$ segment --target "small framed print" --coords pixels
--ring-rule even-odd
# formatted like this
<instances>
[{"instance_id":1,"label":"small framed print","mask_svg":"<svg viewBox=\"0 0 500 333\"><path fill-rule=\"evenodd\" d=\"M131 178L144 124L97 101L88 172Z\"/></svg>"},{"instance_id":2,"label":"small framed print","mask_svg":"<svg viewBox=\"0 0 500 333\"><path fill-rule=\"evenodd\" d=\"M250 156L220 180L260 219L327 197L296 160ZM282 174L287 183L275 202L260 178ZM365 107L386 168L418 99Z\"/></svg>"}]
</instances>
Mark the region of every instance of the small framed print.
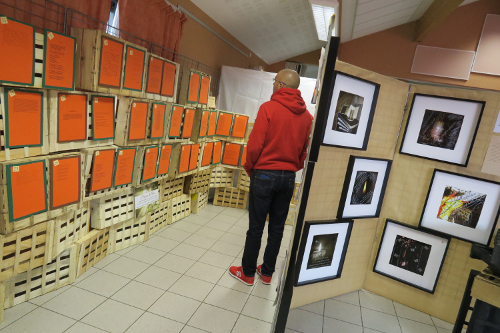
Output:
<instances>
[{"instance_id":1,"label":"small framed print","mask_svg":"<svg viewBox=\"0 0 500 333\"><path fill-rule=\"evenodd\" d=\"M330 96L327 107L329 111L325 121L322 145L361 150L366 150L370 133L378 97L380 86L379 84L336 71L333 79L333 81L323 88L329 90L327 97Z\"/></svg>"},{"instance_id":2,"label":"small framed print","mask_svg":"<svg viewBox=\"0 0 500 333\"><path fill-rule=\"evenodd\" d=\"M340 278L353 225L353 220L339 220L337 221L317 221L305 222L298 255L295 286L300 286Z\"/></svg>"},{"instance_id":3,"label":"small framed print","mask_svg":"<svg viewBox=\"0 0 500 333\"><path fill-rule=\"evenodd\" d=\"M373 271L377 273L432 294L434 293L448 248L450 239L420 230L412 226L388 219L384 228Z\"/></svg>"},{"instance_id":4,"label":"small framed print","mask_svg":"<svg viewBox=\"0 0 500 333\"><path fill-rule=\"evenodd\" d=\"M337 218L342 219L342 218L355 219L379 217L382 204L392 163L391 160L369 158L363 157L351 156L349 161L343 188L338 209Z\"/></svg>"},{"instance_id":5,"label":"small framed print","mask_svg":"<svg viewBox=\"0 0 500 333\"><path fill-rule=\"evenodd\" d=\"M484 108L486 102L421 94L414 95L399 153L461 166L467 166Z\"/></svg>"},{"instance_id":6,"label":"small framed print","mask_svg":"<svg viewBox=\"0 0 500 333\"><path fill-rule=\"evenodd\" d=\"M419 227L466 241L486 245L490 243L500 212L500 183L492 181L435 169L420 221Z\"/></svg>"}]
</instances>

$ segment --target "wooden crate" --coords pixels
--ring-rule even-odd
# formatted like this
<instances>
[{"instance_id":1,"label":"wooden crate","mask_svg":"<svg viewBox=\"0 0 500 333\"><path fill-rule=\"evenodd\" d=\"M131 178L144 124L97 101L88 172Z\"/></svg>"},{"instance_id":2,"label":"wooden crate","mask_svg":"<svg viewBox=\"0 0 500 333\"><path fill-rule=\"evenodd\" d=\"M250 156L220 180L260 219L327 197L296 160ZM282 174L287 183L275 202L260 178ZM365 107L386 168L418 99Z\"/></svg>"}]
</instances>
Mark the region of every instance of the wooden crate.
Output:
<instances>
[{"instance_id":1,"label":"wooden crate","mask_svg":"<svg viewBox=\"0 0 500 333\"><path fill-rule=\"evenodd\" d=\"M204 191L206 192L201 192L192 194L191 197L191 207L192 213L197 214L204 208L207 206L208 202L208 191Z\"/></svg>"},{"instance_id":2,"label":"wooden crate","mask_svg":"<svg viewBox=\"0 0 500 333\"><path fill-rule=\"evenodd\" d=\"M143 86L141 91L136 91L128 89L123 89L125 62L125 54L127 46L131 46L145 52L145 59L148 59L148 53L146 48L133 44L98 30L87 29L71 27L71 36L76 38L77 45L76 58L77 60L75 74L75 88L90 91L95 91L114 94L124 96L129 96L143 98L145 85L144 81L146 70L143 73ZM99 75L102 44L102 37L125 44L123 45L122 71L120 79L120 87L108 87L99 85Z\"/></svg>"},{"instance_id":3,"label":"wooden crate","mask_svg":"<svg viewBox=\"0 0 500 333\"><path fill-rule=\"evenodd\" d=\"M111 229L108 228L101 230L94 229L86 235L86 236L75 242L77 249L77 256L76 277L80 276L102 259L108 254L110 230Z\"/></svg>"},{"instance_id":4,"label":"wooden crate","mask_svg":"<svg viewBox=\"0 0 500 333\"><path fill-rule=\"evenodd\" d=\"M45 60L44 58L45 52L44 38L44 34L39 33L35 32L35 37L34 44L35 42L34 59L35 63L34 64L34 84L31 88L43 88L42 76L43 78L43 65ZM29 85L8 83L0 83L0 85L5 85L23 87L29 87Z\"/></svg>"},{"instance_id":5,"label":"wooden crate","mask_svg":"<svg viewBox=\"0 0 500 333\"><path fill-rule=\"evenodd\" d=\"M90 208L90 202L85 202L81 208L76 210L71 211L54 219L54 248L52 252L53 257L57 256L70 247L78 240L87 235L90 229L90 219L91 215Z\"/></svg>"},{"instance_id":6,"label":"wooden crate","mask_svg":"<svg viewBox=\"0 0 500 333\"><path fill-rule=\"evenodd\" d=\"M179 196L183 194L184 180L186 179L183 177L178 177L180 178L170 179L165 179L160 182L160 202L164 202L170 200L175 197Z\"/></svg>"},{"instance_id":7,"label":"wooden crate","mask_svg":"<svg viewBox=\"0 0 500 333\"><path fill-rule=\"evenodd\" d=\"M0 124L0 161L6 161L48 154L49 152L49 134L48 117L45 117L48 113L47 108L48 102L47 90L39 90L19 88L14 88L14 91L29 91L40 92L43 94L42 101L42 111L44 116L42 120L42 146L36 147L18 147L10 148L6 147L6 138L5 134L6 128L6 112L5 107L6 103L5 98L5 92L11 91L13 89L6 87L4 88L0 87L0 115L1 119Z\"/></svg>"},{"instance_id":8,"label":"wooden crate","mask_svg":"<svg viewBox=\"0 0 500 333\"><path fill-rule=\"evenodd\" d=\"M215 193L213 204L217 206L229 207L243 209L247 209L248 196L248 192L239 190L239 189L231 187L226 187L224 188L216 188Z\"/></svg>"},{"instance_id":9,"label":"wooden crate","mask_svg":"<svg viewBox=\"0 0 500 333\"><path fill-rule=\"evenodd\" d=\"M190 215L191 213L191 195L182 194L181 196L175 197L171 199L171 206L168 225L169 224L176 222Z\"/></svg>"},{"instance_id":10,"label":"wooden crate","mask_svg":"<svg viewBox=\"0 0 500 333\"><path fill-rule=\"evenodd\" d=\"M134 218L124 222L110 226L110 254L133 245L135 245L148 240L149 224L151 218L149 215L152 213L149 213L144 216L140 218Z\"/></svg>"},{"instance_id":11,"label":"wooden crate","mask_svg":"<svg viewBox=\"0 0 500 333\"><path fill-rule=\"evenodd\" d=\"M227 187L232 187L234 182L235 173L235 169L231 169L224 167L214 167L216 168L212 169L210 183L210 188Z\"/></svg>"},{"instance_id":12,"label":"wooden crate","mask_svg":"<svg viewBox=\"0 0 500 333\"><path fill-rule=\"evenodd\" d=\"M54 220L34 225L7 235L0 235L0 250L2 254L2 258L0 266L0 282L4 281L19 274L52 261L52 255L54 236Z\"/></svg>"},{"instance_id":13,"label":"wooden crate","mask_svg":"<svg viewBox=\"0 0 500 333\"><path fill-rule=\"evenodd\" d=\"M166 128L165 127L162 139L151 139L152 110L153 102L149 100L121 96L119 100L116 119L116 131L114 143L119 146L129 146L152 145L158 145L164 141L166 132ZM134 104L139 102L144 103L148 103L148 111L145 134L145 138L140 140L129 140L130 120L131 114ZM171 107L168 103L166 109L166 120L169 115Z\"/></svg>"},{"instance_id":14,"label":"wooden crate","mask_svg":"<svg viewBox=\"0 0 500 333\"><path fill-rule=\"evenodd\" d=\"M49 263L44 264L38 267L29 269L25 272L12 277L4 282L5 288L5 295L3 308L8 308L63 287L74 282L76 278L76 258L77 246L74 245L64 251Z\"/></svg>"},{"instance_id":15,"label":"wooden crate","mask_svg":"<svg viewBox=\"0 0 500 333\"><path fill-rule=\"evenodd\" d=\"M299 197L299 192L301 183L299 182L295 182L295 186L291 203L296 205L298 203Z\"/></svg>"},{"instance_id":16,"label":"wooden crate","mask_svg":"<svg viewBox=\"0 0 500 333\"><path fill-rule=\"evenodd\" d=\"M202 149L201 144L198 153L196 168L188 171L183 172L179 172L180 163L182 147L187 146L191 146L194 144L183 144L177 143L173 144L172 151L172 155L170 165L169 174L169 178L174 178L185 177L194 174L198 172L198 166L201 160Z\"/></svg>"},{"instance_id":17,"label":"wooden crate","mask_svg":"<svg viewBox=\"0 0 500 333\"><path fill-rule=\"evenodd\" d=\"M162 145L156 146L143 146L137 147L136 157L135 161L133 177L132 186L135 187L140 187L151 183L160 181L167 178L171 178L169 172L163 175L158 175L158 166L160 161L160 157ZM144 165L145 159L145 154L149 148L153 148L158 146L157 165L156 175L154 178L144 181L143 180ZM173 156L179 153L179 149L174 149L174 146L172 146L170 161L177 159ZM171 161L169 167L169 169L171 165Z\"/></svg>"},{"instance_id":18,"label":"wooden crate","mask_svg":"<svg viewBox=\"0 0 500 333\"><path fill-rule=\"evenodd\" d=\"M145 98L153 100L161 101L171 103L175 103L177 98L177 94L179 83L179 78L180 66L179 64L153 54L149 53L148 60L146 62L145 71L146 75L144 83L145 94ZM146 90L147 86L149 69L149 65L151 61L151 56L162 61L167 62L176 66L176 70L174 88L173 96L171 97L166 96L158 94L148 93Z\"/></svg>"},{"instance_id":19,"label":"wooden crate","mask_svg":"<svg viewBox=\"0 0 500 333\"><path fill-rule=\"evenodd\" d=\"M184 188L184 194L191 194L208 191L210 183L211 176L212 170L208 169L209 170L200 171L192 175L185 177Z\"/></svg>"},{"instance_id":20,"label":"wooden crate","mask_svg":"<svg viewBox=\"0 0 500 333\"><path fill-rule=\"evenodd\" d=\"M53 159L75 156L80 156L82 174L84 169L83 158L79 152L75 152L73 153L68 153L36 157L10 161L0 162L0 170L1 174L0 187L0 199L2 203L0 207L0 234L7 234L54 218L76 209L80 209L82 206L82 194L80 202L51 210L49 198L51 193L50 182L50 171L49 162ZM7 170L9 165L13 165L34 162L45 161L45 176L47 180L46 187L47 196L46 211L23 218L16 221L11 221L9 215L9 196L7 182Z\"/></svg>"},{"instance_id":21,"label":"wooden crate","mask_svg":"<svg viewBox=\"0 0 500 333\"><path fill-rule=\"evenodd\" d=\"M171 200L161 202L158 209L150 214L148 214L149 222L149 228L147 229L147 233L146 237L149 238L153 234L168 224L168 222L171 206Z\"/></svg>"},{"instance_id":22,"label":"wooden crate","mask_svg":"<svg viewBox=\"0 0 500 333\"><path fill-rule=\"evenodd\" d=\"M237 184L238 189L244 191L249 192L250 190L250 176L248 176L245 170L239 170L239 172Z\"/></svg>"},{"instance_id":23,"label":"wooden crate","mask_svg":"<svg viewBox=\"0 0 500 333\"><path fill-rule=\"evenodd\" d=\"M188 93L189 89L190 79L191 72L199 74L203 77L208 77L210 80L209 87L211 83L211 76L205 73L186 67L181 67L181 83L179 91L178 104L185 105L190 107L199 108L207 108L209 104L201 104L197 102L195 103L188 102Z\"/></svg>"},{"instance_id":24,"label":"wooden crate","mask_svg":"<svg viewBox=\"0 0 500 333\"><path fill-rule=\"evenodd\" d=\"M249 138L250 135L252 131L255 124L256 123L250 123L250 121L247 125L247 129L244 142L248 142Z\"/></svg>"},{"instance_id":25,"label":"wooden crate","mask_svg":"<svg viewBox=\"0 0 500 333\"><path fill-rule=\"evenodd\" d=\"M49 134L50 152L57 152L78 149L107 146L113 144L113 139L99 140L93 140L92 125L92 113L91 96L96 93L70 92L64 91L48 90L49 120ZM64 142L58 142L58 130L59 126L58 121L58 106L62 99L71 94L82 95L87 95L87 132L86 139L82 141ZM116 96L100 94L101 96L114 97L116 106ZM115 135L119 135L117 131Z\"/></svg>"},{"instance_id":26,"label":"wooden crate","mask_svg":"<svg viewBox=\"0 0 500 333\"><path fill-rule=\"evenodd\" d=\"M109 194L96 199L93 199L91 205L92 209L91 216L91 227L97 229L103 229L115 224L127 221L135 216L135 206L134 208L135 200L133 188L126 188L126 189Z\"/></svg>"}]
</instances>

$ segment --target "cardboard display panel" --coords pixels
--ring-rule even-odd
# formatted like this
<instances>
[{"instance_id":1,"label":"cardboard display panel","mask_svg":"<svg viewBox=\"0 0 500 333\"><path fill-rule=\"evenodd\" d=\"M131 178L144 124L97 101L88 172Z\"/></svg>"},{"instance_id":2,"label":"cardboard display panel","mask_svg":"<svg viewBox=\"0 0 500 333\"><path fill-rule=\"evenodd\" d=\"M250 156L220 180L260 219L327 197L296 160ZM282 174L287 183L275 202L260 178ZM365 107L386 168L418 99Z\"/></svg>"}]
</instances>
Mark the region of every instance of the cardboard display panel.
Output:
<instances>
[{"instance_id":1,"label":"cardboard display panel","mask_svg":"<svg viewBox=\"0 0 500 333\"><path fill-rule=\"evenodd\" d=\"M212 160L212 164L217 164L221 163L222 147L222 141L215 141L214 143L213 156Z\"/></svg>"},{"instance_id":2,"label":"cardboard display panel","mask_svg":"<svg viewBox=\"0 0 500 333\"><path fill-rule=\"evenodd\" d=\"M137 152L137 148L123 148L118 150L118 152L116 160L115 171L113 179L113 187L127 185L132 183L135 163L135 159Z\"/></svg>"},{"instance_id":3,"label":"cardboard display panel","mask_svg":"<svg viewBox=\"0 0 500 333\"><path fill-rule=\"evenodd\" d=\"M169 135L167 135L171 138L178 138L181 136L181 132L182 122L184 114L184 107L179 105L173 105L170 120L169 131Z\"/></svg>"},{"instance_id":4,"label":"cardboard display panel","mask_svg":"<svg viewBox=\"0 0 500 333\"><path fill-rule=\"evenodd\" d=\"M152 109L150 139L162 139L164 135L165 122L166 114L166 104L162 103L152 103Z\"/></svg>"},{"instance_id":5,"label":"cardboard display panel","mask_svg":"<svg viewBox=\"0 0 500 333\"><path fill-rule=\"evenodd\" d=\"M160 94L161 90L163 71L164 62L160 59L150 54L148 72L148 77L146 87L146 92L156 94Z\"/></svg>"},{"instance_id":6,"label":"cardboard display panel","mask_svg":"<svg viewBox=\"0 0 500 333\"><path fill-rule=\"evenodd\" d=\"M7 17L1 17L7 23L0 24L0 48L3 52L0 52L0 83L5 83L22 84L32 86L34 85L35 63L35 27Z\"/></svg>"},{"instance_id":7,"label":"cardboard display panel","mask_svg":"<svg viewBox=\"0 0 500 333\"><path fill-rule=\"evenodd\" d=\"M128 139L129 141L134 140L142 140L146 138L146 127L148 115L148 102L136 102L134 101L132 105L129 126L129 134Z\"/></svg>"},{"instance_id":8,"label":"cardboard display panel","mask_svg":"<svg viewBox=\"0 0 500 333\"><path fill-rule=\"evenodd\" d=\"M199 136L200 138L205 137L206 137L208 133L208 129L210 112L209 110L203 110L202 113L201 121L200 125Z\"/></svg>"},{"instance_id":9,"label":"cardboard display panel","mask_svg":"<svg viewBox=\"0 0 500 333\"><path fill-rule=\"evenodd\" d=\"M202 158L201 167L203 167L207 166L211 164L214 148L214 142L206 142L203 148L203 154Z\"/></svg>"},{"instance_id":10,"label":"cardboard display panel","mask_svg":"<svg viewBox=\"0 0 500 333\"><path fill-rule=\"evenodd\" d=\"M145 149L143 169L142 182L152 179L157 176L156 175L157 167L158 153L159 147L157 146L153 146L149 147L146 147Z\"/></svg>"},{"instance_id":11,"label":"cardboard display panel","mask_svg":"<svg viewBox=\"0 0 500 333\"><path fill-rule=\"evenodd\" d=\"M198 103L199 98L200 86L201 75L195 72L190 72L189 81L189 86L187 102L190 103Z\"/></svg>"},{"instance_id":12,"label":"cardboard display panel","mask_svg":"<svg viewBox=\"0 0 500 333\"><path fill-rule=\"evenodd\" d=\"M191 149L191 145L184 145L181 147L181 151L180 155L178 172L181 173L188 171L189 171L190 157Z\"/></svg>"},{"instance_id":13,"label":"cardboard display panel","mask_svg":"<svg viewBox=\"0 0 500 333\"><path fill-rule=\"evenodd\" d=\"M220 111L218 115L217 127L215 135L219 136L228 137L230 136L234 115L235 114L222 111Z\"/></svg>"},{"instance_id":14,"label":"cardboard display panel","mask_svg":"<svg viewBox=\"0 0 500 333\"><path fill-rule=\"evenodd\" d=\"M240 138L245 138L247 126L249 118L248 116L236 114L234 118L234 123L231 135L231 137Z\"/></svg>"},{"instance_id":15,"label":"cardboard display panel","mask_svg":"<svg viewBox=\"0 0 500 333\"><path fill-rule=\"evenodd\" d=\"M196 113L195 109L187 108L185 108L184 115L184 117L182 129L182 138L190 138L192 133L195 117L195 113Z\"/></svg>"},{"instance_id":16,"label":"cardboard display panel","mask_svg":"<svg viewBox=\"0 0 500 333\"><path fill-rule=\"evenodd\" d=\"M195 144L191 146L191 152L189 166L189 171L195 170L197 168L199 151L200 151L200 144Z\"/></svg>"},{"instance_id":17,"label":"cardboard display panel","mask_svg":"<svg viewBox=\"0 0 500 333\"><path fill-rule=\"evenodd\" d=\"M114 139L115 135L115 98L113 97L96 95L91 95L92 111L92 136L93 140L99 140Z\"/></svg>"},{"instance_id":18,"label":"cardboard display panel","mask_svg":"<svg viewBox=\"0 0 500 333\"><path fill-rule=\"evenodd\" d=\"M161 91L161 95L169 97L173 97L174 95L174 88L176 84L176 78L177 66L171 62L165 61L163 67L163 71Z\"/></svg>"},{"instance_id":19,"label":"cardboard display panel","mask_svg":"<svg viewBox=\"0 0 500 333\"><path fill-rule=\"evenodd\" d=\"M76 39L73 37L67 36L54 31L45 30L44 43L45 46L44 51L43 85L44 88L52 88L66 90L74 90L75 86L76 47Z\"/></svg>"},{"instance_id":20,"label":"cardboard display panel","mask_svg":"<svg viewBox=\"0 0 500 333\"><path fill-rule=\"evenodd\" d=\"M90 191L93 192L98 191L112 187L113 172L114 168L115 152L114 148L109 150L102 150L94 152L92 169L91 178L91 184Z\"/></svg>"},{"instance_id":21,"label":"cardboard display panel","mask_svg":"<svg viewBox=\"0 0 500 333\"><path fill-rule=\"evenodd\" d=\"M61 158L55 158L49 159L50 178L50 209L60 208L72 204L79 203L81 199L81 180L82 176L81 163L81 155L72 156Z\"/></svg>"},{"instance_id":22,"label":"cardboard display panel","mask_svg":"<svg viewBox=\"0 0 500 333\"><path fill-rule=\"evenodd\" d=\"M98 82L100 86L119 88L121 83L123 55L124 51L124 43L117 40L102 36L101 43L101 49L99 73L99 77Z\"/></svg>"},{"instance_id":23,"label":"cardboard display panel","mask_svg":"<svg viewBox=\"0 0 500 333\"><path fill-rule=\"evenodd\" d=\"M206 76L202 76L201 78L200 89L199 98L198 102L201 104L207 104L208 102L209 93L210 85L210 77Z\"/></svg>"},{"instance_id":24,"label":"cardboard display panel","mask_svg":"<svg viewBox=\"0 0 500 333\"><path fill-rule=\"evenodd\" d=\"M143 81L146 52L144 51L129 45L126 46L125 64L123 84L123 88L138 91L143 91Z\"/></svg>"},{"instance_id":25,"label":"cardboard display panel","mask_svg":"<svg viewBox=\"0 0 500 333\"><path fill-rule=\"evenodd\" d=\"M5 109L5 148L33 146L42 146L43 122L43 92L33 91L25 91L14 89L4 91Z\"/></svg>"},{"instance_id":26,"label":"cardboard display panel","mask_svg":"<svg viewBox=\"0 0 500 333\"><path fill-rule=\"evenodd\" d=\"M216 111L210 111L209 121L208 126L207 136L209 136L210 137L215 135L217 127L218 119L218 112Z\"/></svg>"},{"instance_id":27,"label":"cardboard display panel","mask_svg":"<svg viewBox=\"0 0 500 333\"><path fill-rule=\"evenodd\" d=\"M242 145L228 142L226 142L224 146L224 150L223 154L222 163L223 164L234 166L238 166L239 164L243 146Z\"/></svg>"},{"instance_id":28,"label":"cardboard display panel","mask_svg":"<svg viewBox=\"0 0 500 333\"><path fill-rule=\"evenodd\" d=\"M172 145L162 145L160 154L160 158L158 168L158 173L157 171L158 176L164 175L169 173L170 162L171 158L172 150Z\"/></svg>"},{"instance_id":29,"label":"cardboard display panel","mask_svg":"<svg viewBox=\"0 0 500 333\"><path fill-rule=\"evenodd\" d=\"M59 93L58 98L58 129L57 142L66 142L83 141L87 139L87 95L83 94L71 94Z\"/></svg>"}]
</instances>

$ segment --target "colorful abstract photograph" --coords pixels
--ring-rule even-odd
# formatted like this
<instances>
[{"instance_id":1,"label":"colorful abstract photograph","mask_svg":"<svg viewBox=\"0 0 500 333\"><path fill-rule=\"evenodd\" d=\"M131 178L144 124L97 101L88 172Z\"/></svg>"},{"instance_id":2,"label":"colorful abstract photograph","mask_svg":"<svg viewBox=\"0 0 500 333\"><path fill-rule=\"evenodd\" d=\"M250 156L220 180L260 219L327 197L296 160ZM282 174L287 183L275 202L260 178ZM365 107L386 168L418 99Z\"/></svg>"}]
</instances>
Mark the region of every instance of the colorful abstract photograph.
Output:
<instances>
[{"instance_id":1,"label":"colorful abstract photograph","mask_svg":"<svg viewBox=\"0 0 500 333\"><path fill-rule=\"evenodd\" d=\"M397 235L390 259L389 264L422 276L424 275L426 267L428 261L432 246L419 241L414 240L410 238L399 235Z\"/></svg>"},{"instance_id":2,"label":"colorful abstract photograph","mask_svg":"<svg viewBox=\"0 0 500 333\"><path fill-rule=\"evenodd\" d=\"M437 216L439 219L471 228L476 228L486 199L486 195L476 192L461 189L451 186L446 186L443 195Z\"/></svg>"}]
</instances>

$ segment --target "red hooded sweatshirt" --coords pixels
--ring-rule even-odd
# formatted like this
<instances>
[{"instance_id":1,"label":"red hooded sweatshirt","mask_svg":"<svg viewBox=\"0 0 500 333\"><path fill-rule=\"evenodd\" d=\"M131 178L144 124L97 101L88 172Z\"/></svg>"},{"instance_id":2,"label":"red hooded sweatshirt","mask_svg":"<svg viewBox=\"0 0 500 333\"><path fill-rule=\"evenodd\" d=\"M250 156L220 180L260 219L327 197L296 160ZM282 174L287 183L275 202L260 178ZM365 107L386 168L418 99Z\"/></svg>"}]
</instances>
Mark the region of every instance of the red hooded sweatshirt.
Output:
<instances>
[{"instance_id":1,"label":"red hooded sweatshirt","mask_svg":"<svg viewBox=\"0 0 500 333\"><path fill-rule=\"evenodd\" d=\"M311 114L307 111L305 103L301 96L300 90L285 87L278 90L271 96L271 100L263 104L260 108L247 145L247 155L244 167L248 174L250 175L253 169L266 170L274 170L295 171L302 170L307 154L308 141L311 129L313 118Z\"/></svg>"}]
</instances>

